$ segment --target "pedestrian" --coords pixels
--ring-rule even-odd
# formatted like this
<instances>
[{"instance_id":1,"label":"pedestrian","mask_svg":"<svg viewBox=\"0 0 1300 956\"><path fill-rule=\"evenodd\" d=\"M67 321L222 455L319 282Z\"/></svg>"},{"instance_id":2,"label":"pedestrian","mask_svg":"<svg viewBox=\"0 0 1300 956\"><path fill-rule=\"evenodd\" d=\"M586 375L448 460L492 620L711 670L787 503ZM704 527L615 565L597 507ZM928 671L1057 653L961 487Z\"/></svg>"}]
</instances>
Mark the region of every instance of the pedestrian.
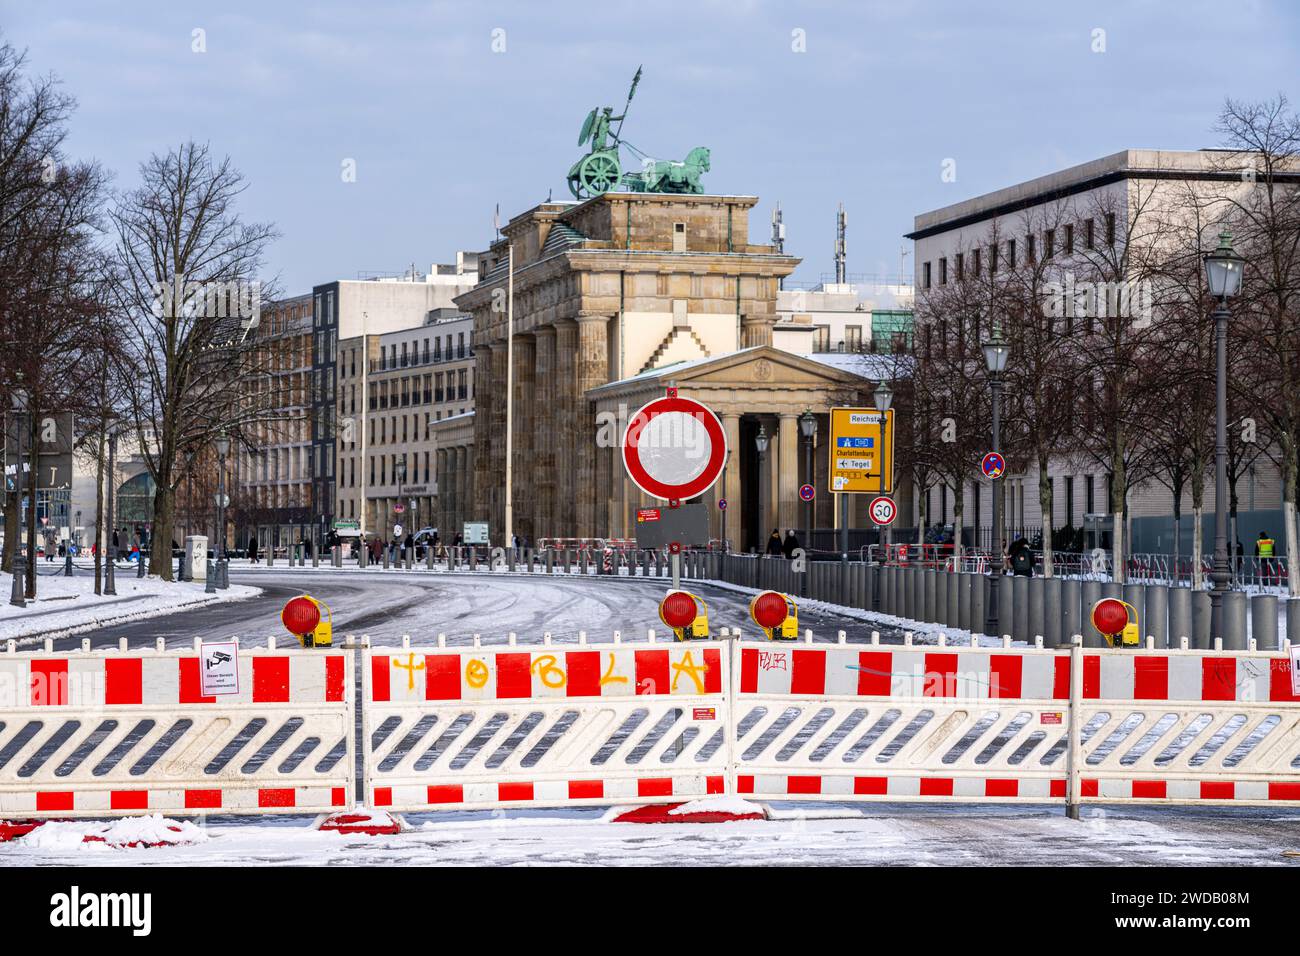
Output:
<instances>
[{"instance_id":1,"label":"pedestrian","mask_svg":"<svg viewBox=\"0 0 1300 956\"><path fill-rule=\"evenodd\" d=\"M1260 531L1255 546L1255 556L1261 558L1270 559L1274 556L1275 542L1266 531Z\"/></svg>"},{"instance_id":2,"label":"pedestrian","mask_svg":"<svg viewBox=\"0 0 1300 956\"><path fill-rule=\"evenodd\" d=\"M787 560L793 559L794 552L799 548L799 543L793 529L788 530L782 546L782 550L784 555Z\"/></svg>"},{"instance_id":3,"label":"pedestrian","mask_svg":"<svg viewBox=\"0 0 1300 956\"><path fill-rule=\"evenodd\" d=\"M408 531L403 547L404 553L411 555L413 559L415 555L415 543L413 534Z\"/></svg>"},{"instance_id":4,"label":"pedestrian","mask_svg":"<svg viewBox=\"0 0 1300 956\"><path fill-rule=\"evenodd\" d=\"M767 556L782 556L782 540L778 529L774 528L771 533L767 542L766 551Z\"/></svg>"},{"instance_id":5,"label":"pedestrian","mask_svg":"<svg viewBox=\"0 0 1300 956\"><path fill-rule=\"evenodd\" d=\"M250 564L258 564L258 546L256 536L250 536L248 548L248 555L250 560Z\"/></svg>"},{"instance_id":6,"label":"pedestrian","mask_svg":"<svg viewBox=\"0 0 1300 956\"><path fill-rule=\"evenodd\" d=\"M1034 570L1034 555L1028 540L1021 535L1013 541L1008 549L1008 555L1014 575L1032 577Z\"/></svg>"}]
</instances>

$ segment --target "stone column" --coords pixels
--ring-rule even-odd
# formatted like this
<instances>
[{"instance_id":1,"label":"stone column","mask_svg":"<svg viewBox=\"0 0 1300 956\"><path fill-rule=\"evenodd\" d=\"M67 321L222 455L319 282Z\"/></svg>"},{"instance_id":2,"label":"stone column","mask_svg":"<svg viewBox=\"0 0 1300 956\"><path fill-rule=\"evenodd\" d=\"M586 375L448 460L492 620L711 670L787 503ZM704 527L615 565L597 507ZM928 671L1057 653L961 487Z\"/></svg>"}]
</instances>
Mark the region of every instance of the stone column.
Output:
<instances>
[{"instance_id":1,"label":"stone column","mask_svg":"<svg viewBox=\"0 0 1300 956\"><path fill-rule=\"evenodd\" d=\"M746 348L763 345L771 346L773 342L773 334L774 316L765 314L741 314L741 348Z\"/></svg>"},{"instance_id":2,"label":"stone column","mask_svg":"<svg viewBox=\"0 0 1300 956\"><path fill-rule=\"evenodd\" d=\"M608 316L601 314L588 314L579 316L576 373L575 419L573 433L576 453L574 462L577 486L577 536L590 537L596 533L598 501L601 491L596 482L596 463L593 416L584 392L608 381Z\"/></svg>"},{"instance_id":3,"label":"stone column","mask_svg":"<svg viewBox=\"0 0 1300 956\"><path fill-rule=\"evenodd\" d=\"M490 542L495 543L501 540L504 533L505 414L507 369L505 342L499 341L493 344L492 355L492 369L493 381L499 385L493 390L493 401L491 407L491 434L493 438L489 452L489 470L485 477L488 483L486 493L490 506L488 514Z\"/></svg>"},{"instance_id":4,"label":"stone column","mask_svg":"<svg viewBox=\"0 0 1300 956\"><path fill-rule=\"evenodd\" d=\"M552 470L554 489L554 523L549 534L559 537L570 537L576 534L577 517L575 469L576 443L575 439L576 419L577 359L578 325L571 318L556 322L555 364L556 368L555 382L549 414L551 439L555 449Z\"/></svg>"},{"instance_id":5,"label":"stone column","mask_svg":"<svg viewBox=\"0 0 1300 956\"><path fill-rule=\"evenodd\" d=\"M475 393L476 397L475 432L472 466L475 472L474 500L463 502L466 508L480 515L488 515L490 503L487 494L488 483L487 476L491 466L491 448L499 434L492 431L493 406L502 398L497 393L496 380L492 377L493 361L491 344L476 341L481 333L476 329L475 338Z\"/></svg>"},{"instance_id":6,"label":"stone column","mask_svg":"<svg viewBox=\"0 0 1300 956\"><path fill-rule=\"evenodd\" d=\"M515 533L524 538L535 534L534 515L536 460L534 453L534 436L536 416L536 341L531 334L516 334L514 344L515 397L513 431L514 464L512 486L513 509Z\"/></svg>"},{"instance_id":7,"label":"stone column","mask_svg":"<svg viewBox=\"0 0 1300 956\"><path fill-rule=\"evenodd\" d=\"M740 415L732 413L725 413L721 416L731 457L727 467L727 472L723 496L728 500L727 535L734 543L734 548L738 550L741 544L742 511L740 497L741 482L740 467ZM718 536L721 536L721 516L718 518Z\"/></svg>"},{"instance_id":8,"label":"stone column","mask_svg":"<svg viewBox=\"0 0 1300 956\"><path fill-rule=\"evenodd\" d=\"M556 355L556 332L554 327L546 326L536 330L536 364L535 369L536 389L534 419L540 438L535 442L534 453L535 491L533 513L534 537L551 536L555 535L555 435Z\"/></svg>"},{"instance_id":9,"label":"stone column","mask_svg":"<svg viewBox=\"0 0 1300 956\"><path fill-rule=\"evenodd\" d=\"M783 533L798 526L798 440L797 416L792 413L781 413L779 425L778 472L779 503L777 512Z\"/></svg>"},{"instance_id":10,"label":"stone column","mask_svg":"<svg viewBox=\"0 0 1300 956\"><path fill-rule=\"evenodd\" d=\"M437 502L436 523L440 535L444 534L446 529L449 525L448 509L450 486L447 468L447 450L439 447L435 453L435 460L437 491Z\"/></svg>"}]
</instances>

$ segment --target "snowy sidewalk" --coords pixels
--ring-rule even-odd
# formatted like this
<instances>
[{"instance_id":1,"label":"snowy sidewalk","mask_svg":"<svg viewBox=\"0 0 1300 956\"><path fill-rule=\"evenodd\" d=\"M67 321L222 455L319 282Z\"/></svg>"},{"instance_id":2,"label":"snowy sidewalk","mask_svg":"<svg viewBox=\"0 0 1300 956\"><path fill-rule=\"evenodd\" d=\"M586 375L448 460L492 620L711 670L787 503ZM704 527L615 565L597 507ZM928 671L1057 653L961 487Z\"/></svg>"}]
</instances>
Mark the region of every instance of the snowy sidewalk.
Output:
<instances>
[{"instance_id":1,"label":"snowy sidewalk","mask_svg":"<svg viewBox=\"0 0 1300 956\"><path fill-rule=\"evenodd\" d=\"M26 608L15 607L6 601L12 586L12 575L0 574L0 631L0 640L15 639L20 645L33 644L46 637L63 637L95 629L106 624L160 616L203 605L248 599L259 595L262 589L247 585L233 585L227 590L207 595L204 583L167 582L157 577L136 578L134 574L118 573L115 579L116 596L95 595L93 573L82 572L71 577L44 574L37 580L37 598L28 600Z\"/></svg>"},{"instance_id":2,"label":"snowy sidewalk","mask_svg":"<svg viewBox=\"0 0 1300 956\"><path fill-rule=\"evenodd\" d=\"M1042 808L875 805L863 808L785 807L780 819L707 824L645 824L609 822L604 809L477 813L407 816L414 829L396 835L374 837L314 831L305 817L243 822L229 820L169 832L163 819L105 824L86 821L50 824L28 836L0 845L0 865L210 865L448 865L473 866L582 865L602 866L779 865L1196 865L1251 865L1300 866L1300 860L1283 854L1300 849L1300 812L1287 809L1087 808L1081 821L1068 820L1060 810ZM127 848L110 844L154 837L195 840L189 845ZM86 833L104 836L109 842L81 842ZM826 818L828 812L847 814L844 818Z\"/></svg>"}]
</instances>

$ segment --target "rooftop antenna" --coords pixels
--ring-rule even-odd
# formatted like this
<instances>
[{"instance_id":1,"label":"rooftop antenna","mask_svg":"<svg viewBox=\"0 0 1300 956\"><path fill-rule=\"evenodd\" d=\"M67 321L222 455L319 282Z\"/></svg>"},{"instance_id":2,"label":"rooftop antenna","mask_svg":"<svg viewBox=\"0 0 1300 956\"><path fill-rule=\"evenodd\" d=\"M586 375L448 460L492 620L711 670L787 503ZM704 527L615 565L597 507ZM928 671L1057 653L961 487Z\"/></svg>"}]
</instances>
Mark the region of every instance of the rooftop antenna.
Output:
<instances>
[{"instance_id":1,"label":"rooftop antenna","mask_svg":"<svg viewBox=\"0 0 1300 956\"><path fill-rule=\"evenodd\" d=\"M780 202L778 200L772 214L772 222L771 239L774 250L779 256L784 254L785 229ZM784 275L779 280L779 288L783 289Z\"/></svg>"},{"instance_id":2,"label":"rooftop antenna","mask_svg":"<svg viewBox=\"0 0 1300 956\"><path fill-rule=\"evenodd\" d=\"M835 264L836 284L845 284L847 275L846 266L847 255L846 250L846 234L847 218L843 203L840 202L837 214L837 235L835 247Z\"/></svg>"}]
</instances>

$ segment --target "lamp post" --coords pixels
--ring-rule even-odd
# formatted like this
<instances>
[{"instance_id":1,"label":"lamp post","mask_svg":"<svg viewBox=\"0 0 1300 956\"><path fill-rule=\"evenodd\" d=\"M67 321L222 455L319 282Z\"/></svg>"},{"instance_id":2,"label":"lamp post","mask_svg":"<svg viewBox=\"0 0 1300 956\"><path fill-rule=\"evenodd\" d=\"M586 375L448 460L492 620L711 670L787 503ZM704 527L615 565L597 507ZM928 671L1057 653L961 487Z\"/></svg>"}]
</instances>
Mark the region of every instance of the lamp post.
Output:
<instances>
[{"instance_id":1,"label":"lamp post","mask_svg":"<svg viewBox=\"0 0 1300 956\"><path fill-rule=\"evenodd\" d=\"M1011 351L1002 338L1000 327L995 322L991 338L982 345L991 391L991 410L992 414L991 437L992 451L998 451L1000 441L1001 381ZM1000 628L998 599L1000 580L1003 574L1002 561L1002 485L1000 477L992 482L993 557L991 563L992 572L986 614L986 634L997 636Z\"/></svg>"},{"instance_id":2,"label":"lamp post","mask_svg":"<svg viewBox=\"0 0 1300 956\"><path fill-rule=\"evenodd\" d=\"M806 410L799 418L799 426L801 434L805 442L805 471L807 484L814 484L813 465L813 450L817 433L817 421L811 410ZM811 548L814 516L813 511L813 501L805 502L805 534L804 545L806 562L811 552ZM807 580L805 575L804 583L806 597Z\"/></svg>"},{"instance_id":3,"label":"lamp post","mask_svg":"<svg viewBox=\"0 0 1300 956\"><path fill-rule=\"evenodd\" d=\"M892 390L886 381L882 379L873 393L873 402L877 410L883 415L891 408L893 395ZM885 525L883 531L887 544L892 534L891 525ZM881 430L883 435L884 427L882 423ZM882 472L882 488L884 477ZM847 559L847 543L845 549ZM847 529L845 533L847 540ZM889 485L892 487L892 480ZM892 459L890 464L892 469Z\"/></svg>"},{"instance_id":4,"label":"lamp post","mask_svg":"<svg viewBox=\"0 0 1300 956\"><path fill-rule=\"evenodd\" d=\"M26 394L23 389L15 388L12 392L12 427L15 433L16 458L14 478L15 486L15 507L18 513L18 520L14 522L16 531L13 542L5 542L11 549L11 569L13 576L10 603L20 608L26 606L24 581L25 571L21 546L21 520L23 512L23 491L22 414L26 407Z\"/></svg>"},{"instance_id":5,"label":"lamp post","mask_svg":"<svg viewBox=\"0 0 1300 956\"><path fill-rule=\"evenodd\" d=\"M223 430L217 437L215 444L219 460L218 486L217 497L218 513L217 574L218 587L228 588L227 570L228 568L226 550L226 522L225 513L226 503L225 472L225 461L230 449L229 438Z\"/></svg>"},{"instance_id":6,"label":"lamp post","mask_svg":"<svg viewBox=\"0 0 1300 956\"><path fill-rule=\"evenodd\" d=\"M766 555L766 536L762 536L762 530L766 525L766 487L765 462L769 441L764 425L761 424L755 440L755 444L758 456L759 480L759 543L759 556Z\"/></svg>"},{"instance_id":7,"label":"lamp post","mask_svg":"<svg viewBox=\"0 0 1300 956\"><path fill-rule=\"evenodd\" d=\"M1230 588L1231 576L1227 537L1227 508L1226 377L1226 338L1229 313L1226 301L1240 290L1243 271L1243 259L1236 255L1232 247L1230 234L1226 230L1220 234L1220 245L1203 259L1209 293L1219 301L1214 311L1216 363L1215 524L1214 560L1211 575L1211 640L1225 637L1224 618L1224 596Z\"/></svg>"},{"instance_id":8,"label":"lamp post","mask_svg":"<svg viewBox=\"0 0 1300 956\"><path fill-rule=\"evenodd\" d=\"M407 460L406 455L404 452L394 465L394 471L398 489L397 498L399 505L401 504L403 492L402 487L405 483L407 472Z\"/></svg>"}]
</instances>

